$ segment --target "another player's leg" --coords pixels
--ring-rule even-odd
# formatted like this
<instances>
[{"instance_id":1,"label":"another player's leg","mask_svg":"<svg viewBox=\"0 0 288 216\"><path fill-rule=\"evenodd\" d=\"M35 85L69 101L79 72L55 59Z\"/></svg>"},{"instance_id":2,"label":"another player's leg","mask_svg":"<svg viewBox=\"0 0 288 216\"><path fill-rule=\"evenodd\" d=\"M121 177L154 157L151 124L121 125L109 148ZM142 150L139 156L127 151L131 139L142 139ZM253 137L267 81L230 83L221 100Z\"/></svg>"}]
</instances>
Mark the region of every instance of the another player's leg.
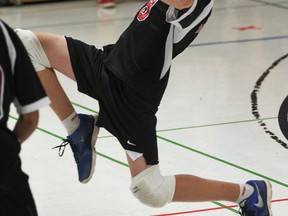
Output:
<instances>
[{"instance_id":1,"label":"another player's leg","mask_svg":"<svg viewBox=\"0 0 288 216\"><path fill-rule=\"evenodd\" d=\"M69 143L73 151L75 160L77 164L79 180L80 182L85 183L89 181L94 171L96 154L94 146L96 141L99 128L95 126L95 123L97 118L90 115L78 114L76 112L60 84L53 69L54 66L56 70L62 70L64 74L70 78L75 80L70 61L65 38L61 36L43 33L38 33L39 35L40 41L33 32L27 30L15 29L17 33L27 50L31 60L44 87L51 101L51 107L61 121L63 125L66 129L68 134L67 138L59 147L59 153L63 155L62 147ZM43 51L42 44L45 49Z\"/></svg>"}]
</instances>

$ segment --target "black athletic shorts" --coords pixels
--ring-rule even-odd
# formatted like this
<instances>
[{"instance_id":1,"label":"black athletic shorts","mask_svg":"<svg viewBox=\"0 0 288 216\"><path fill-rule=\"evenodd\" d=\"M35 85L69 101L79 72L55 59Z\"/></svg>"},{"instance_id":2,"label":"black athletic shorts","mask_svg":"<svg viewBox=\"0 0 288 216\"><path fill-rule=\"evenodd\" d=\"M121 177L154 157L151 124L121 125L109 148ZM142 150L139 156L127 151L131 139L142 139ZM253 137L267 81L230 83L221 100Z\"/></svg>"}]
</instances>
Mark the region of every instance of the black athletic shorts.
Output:
<instances>
[{"instance_id":1,"label":"black athletic shorts","mask_svg":"<svg viewBox=\"0 0 288 216\"><path fill-rule=\"evenodd\" d=\"M109 50L113 49L113 45L107 46L102 50L69 37L66 37L69 52L78 88L79 91L89 96L98 100L100 109L98 119L96 125L105 128L117 138L125 150L129 150L143 154L147 164L153 165L158 163L158 155L156 131L156 117L157 107L154 106L138 93L105 67L104 61L109 54ZM115 56L115 58L121 58L126 56Z\"/></svg>"}]
</instances>

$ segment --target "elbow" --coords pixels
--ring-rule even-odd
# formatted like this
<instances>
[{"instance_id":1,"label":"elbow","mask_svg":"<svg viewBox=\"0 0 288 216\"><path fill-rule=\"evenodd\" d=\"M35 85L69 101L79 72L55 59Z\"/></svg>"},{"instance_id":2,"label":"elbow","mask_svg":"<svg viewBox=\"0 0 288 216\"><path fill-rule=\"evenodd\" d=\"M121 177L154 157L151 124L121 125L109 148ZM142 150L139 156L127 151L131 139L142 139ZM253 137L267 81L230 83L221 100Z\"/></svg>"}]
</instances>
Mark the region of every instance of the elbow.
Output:
<instances>
[{"instance_id":1,"label":"elbow","mask_svg":"<svg viewBox=\"0 0 288 216\"><path fill-rule=\"evenodd\" d=\"M30 127L31 128L36 128L38 124L39 116L39 111L35 111L28 114L22 115L21 114L20 118L24 124Z\"/></svg>"},{"instance_id":2,"label":"elbow","mask_svg":"<svg viewBox=\"0 0 288 216\"><path fill-rule=\"evenodd\" d=\"M38 111L36 111L29 113L20 115L18 120L15 126L13 131L17 137L20 143L23 143L33 132L36 128L38 123L39 115Z\"/></svg>"}]
</instances>

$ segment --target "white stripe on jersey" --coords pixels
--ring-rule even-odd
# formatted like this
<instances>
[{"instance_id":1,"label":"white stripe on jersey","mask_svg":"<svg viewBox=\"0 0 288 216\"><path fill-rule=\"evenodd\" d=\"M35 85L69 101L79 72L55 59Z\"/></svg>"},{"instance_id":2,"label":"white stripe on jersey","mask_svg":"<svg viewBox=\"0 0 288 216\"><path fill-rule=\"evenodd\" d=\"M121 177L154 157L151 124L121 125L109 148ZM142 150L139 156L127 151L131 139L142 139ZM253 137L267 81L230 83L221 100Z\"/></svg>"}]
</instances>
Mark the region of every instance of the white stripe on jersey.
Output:
<instances>
[{"instance_id":1,"label":"white stripe on jersey","mask_svg":"<svg viewBox=\"0 0 288 216\"><path fill-rule=\"evenodd\" d=\"M178 14L178 10L170 6L166 14L166 21L172 24L170 28L169 34L168 34L165 47L165 55L163 67L161 73L160 79L162 79L168 71L171 65L173 52L173 44L179 43L188 33L190 31L196 26L204 19L207 17L212 9L213 3L214 5L214 0L210 0L212 1L206 6L202 12L188 27L184 28L180 25L180 21L184 19L190 14L193 12L196 7L198 3L198 0L195 0L194 3L191 8L177 19Z\"/></svg>"},{"instance_id":2,"label":"white stripe on jersey","mask_svg":"<svg viewBox=\"0 0 288 216\"><path fill-rule=\"evenodd\" d=\"M210 0L212 1L206 6L201 14L197 17L193 23L192 23L187 27L183 29L182 27L180 28L175 28L174 35L174 43L178 43L179 42L185 37L187 33L200 23L203 19L208 16L208 15L212 9L213 3L214 5L214 0ZM177 26L178 27L180 25L179 22L182 18L182 16L181 15L180 19L175 20L171 22L172 24ZM195 3L194 5L183 15L184 17L186 13L189 14L191 13L191 9L195 10L194 9L196 5Z\"/></svg>"},{"instance_id":3,"label":"white stripe on jersey","mask_svg":"<svg viewBox=\"0 0 288 216\"><path fill-rule=\"evenodd\" d=\"M162 79L168 71L171 65L173 53L173 32L175 27L172 25L171 24L168 36L166 41L165 48L165 54L163 67L161 73L160 79Z\"/></svg>"},{"instance_id":4,"label":"white stripe on jersey","mask_svg":"<svg viewBox=\"0 0 288 216\"><path fill-rule=\"evenodd\" d=\"M14 100L14 104L17 110L17 113L20 115L25 114L38 110L43 107L49 104L50 104L50 99L48 97L44 97L44 98L38 100L32 103L25 105L26 106L21 106L17 99Z\"/></svg>"}]
</instances>

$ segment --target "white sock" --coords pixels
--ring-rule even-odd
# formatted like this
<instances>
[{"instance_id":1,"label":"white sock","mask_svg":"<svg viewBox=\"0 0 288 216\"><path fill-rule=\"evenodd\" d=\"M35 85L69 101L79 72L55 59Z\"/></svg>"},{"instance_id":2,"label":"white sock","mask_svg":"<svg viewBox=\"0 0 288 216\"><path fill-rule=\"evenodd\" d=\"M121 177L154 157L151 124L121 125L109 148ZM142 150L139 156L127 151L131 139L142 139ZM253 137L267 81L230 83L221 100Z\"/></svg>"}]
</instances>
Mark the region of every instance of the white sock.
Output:
<instances>
[{"instance_id":1,"label":"white sock","mask_svg":"<svg viewBox=\"0 0 288 216\"><path fill-rule=\"evenodd\" d=\"M242 201L250 196L251 196L254 191L254 189L251 185L247 184L242 184L238 185L240 186L240 192L239 197L236 202L236 203L240 204Z\"/></svg>"},{"instance_id":2,"label":"white sock","mask_svg":"<svg viewBox=\"0 0 288 216\"><path fill-rule=\"evenodd\" d=\"M80 124L80 120L77 113L75 111L70 115L66 118L66 119L62 121L62 123L64 127L67 131L68 135L70 135L77 129Z\"/></svg>"}]
</instances>

